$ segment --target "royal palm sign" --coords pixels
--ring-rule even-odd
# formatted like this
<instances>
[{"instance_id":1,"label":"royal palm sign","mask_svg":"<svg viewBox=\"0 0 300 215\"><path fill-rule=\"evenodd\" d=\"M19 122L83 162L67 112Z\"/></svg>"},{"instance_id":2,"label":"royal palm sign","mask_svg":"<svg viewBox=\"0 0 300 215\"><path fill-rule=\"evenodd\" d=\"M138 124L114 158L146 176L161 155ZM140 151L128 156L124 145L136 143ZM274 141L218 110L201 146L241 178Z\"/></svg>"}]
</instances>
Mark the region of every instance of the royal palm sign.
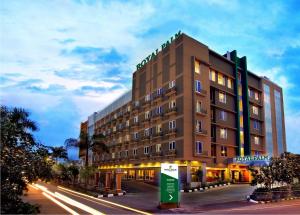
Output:
<instances>
[{"instance_id":1,"label":"royal palm sign","mask_svg":"<svg viewBox=\"0 0 300 215\"><path fill-rule=\"evenodd\" d=\"M267 162L271 159L269 158L271 157L267 156L261 155L263 156L247 156L235 157L233 160L233 162L240 163L246 163L256 161L262 161Z\"/></svg>"},{"instance_id":2,"label":"royal palm sign","mask_svg":"<svg viewBox=\"0 0 300 215\"><path fill-rule=\"evenodd\" d=\"M178 171L178 164L162 163L161 166L160 189L160 202L163 203L178 203L179 201L179 196Z\"/></svg>"},{"instance_id":3,"label":"royal palm sign","mask_svg":"<svg viewBox=\"0 0 300 215\"><path fill-rule=\"evenodd\" d=\"M156 49L155 51L150 54L144 59L140 62L142 63L137 64L136 67L137 70L141 68L147 63L156 57L159 51L159 49ZM182 34L181 31L177 31L179 32L177 33L164 43L161 46L161 50L164 50L166 48L175 40Z\"/></svg>"}]
</instances>

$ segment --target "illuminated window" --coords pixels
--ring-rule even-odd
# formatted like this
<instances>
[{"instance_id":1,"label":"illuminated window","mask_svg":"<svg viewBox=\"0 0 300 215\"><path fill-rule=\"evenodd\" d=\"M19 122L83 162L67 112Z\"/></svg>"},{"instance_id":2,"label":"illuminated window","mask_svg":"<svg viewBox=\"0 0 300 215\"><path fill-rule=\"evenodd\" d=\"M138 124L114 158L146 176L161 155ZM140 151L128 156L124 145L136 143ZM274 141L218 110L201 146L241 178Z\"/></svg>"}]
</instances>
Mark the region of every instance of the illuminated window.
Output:
<instances>
[{"instance_id":1,"label":"illuminated window","mask_svg":"<svg viewBox=\"0 0 300 215\"><path fill-rule=\"evenodd\" d=\"M240 140L241 144L244 144L244 132L242 131L240 131Z\"/></svg>"},{"instance_id":2,"label":"illuminated window","mask_svg":"<svg viewBox=\"0 0 300 215\"><path fill-rule=\"evenodd\" d=\"M159 133L162 131L162 125L160 124L159 123L156 127L156 132Z\"/></svg>"},{"instance_id":3,"label":"illuminated window","mask_svg":"<svg viewBox=\"0 0 300 215\"><path fill-rule=\"evenodd\" d=\"M239 100L239 110L242 111L243 111L243 105L242 100Z\"/></svg>"},{"instance_id":4,"label":"illuminated window","mask_svg":"<svg viewBox=\"0 0 300 215\"><path fill-rule=\"evenodd\" d=\"M221 128L220 131L220 138L225 139L227 139L227 129L225 128Z\"/></svg>"},{"instance_id":5,"label":"illuminated window","mask_svg":"<svg viewBox=\"0 0 300 215\"><path fill-rule=\"evenodd\" d=\"M255 136L254 138L254 142L257 146L258 145L260 144L260 140L259 137Z\"/></svg>"},{"instance_id":6,"label":"illuminated window","mask_svg":"<svg viewBox=\"0 0 300 215\"><path fill-rule=\"evenodd\" d=\"M259 100L259 93L257 92L255 92L254 95L255 100Z\"/></svg>"},{"instance_id":7,"label":"illuminated window","mask_svg":"<svg viewBox=\"0 0 300 215\"><path fill-rule=\"evenodd\" d=\"M223 103L226 103L226 94L223 92L219 92L219 101Z\"/></svg>"},{"instance_id":8,"label":"illuminated window","mask_svg":"<svg viewBox=\"0 0 300 215\"><path fill-rule=\"evenodd\" d=\"M221 146L221 156L222 156L226 157L227 155L227 147L225 146Z\"/></svg>"},{"instance_id":9,"label":"illuminated window","mask_svg":"<svg viewBox=\"0 0 300 215\"><path fill-rule=\"evenodd\" d=\"M238 87L238 95L241 96L242 96L242 88L240 84Z\"/></svg>"},{"instance_id":10,"label":"illuminated window","mask_svg":"<svg viewBox=\"0 0 300 215\"><path fill-rule=\"evenodd\" d=\"M225 86L225 76L223 74L219 73L218 74L218 84Z\"/></svg>"},{"instance_id":11,"label":"illuminated window","mask_svg":"<svg viewBox=\"0 0 300 215\"><path fill-rule=\"evenodd\" d=\"M126 124L127 127L130 126L130 121L128 120L127 119Z\"/></svg>"},{"instance_id":12,"label":"illuminated window","mask_svg":"<svg viewBox=\"0 0 300 215\"><path fill-rule=\"evenodd\" d=\"M115 155L114 151L111 155L112 159L116 158L115 157Z\"/></svg>"},{"instance_id":13,"label":"illuminated window","mask_svg":"<svg viewBox=\"0 0 300 215\"><path fill-rule=\"evenodd\" d=\"M145 119L149 119L150 117L150 111L146 111L145 114Z\"/></svg>"},{"instance_id":14,"label":"illuminated window","mask_svg":"<svg viewBox=\"0 0 300 215\"><path fill-rule=\"evenodd\" d=\"M197 101L196 104L196 112L200 113L201 112L201 108L202 104L200 101Z\"/></svg>"},{"instance_id":15,"label":"illuminated window","mask_svg":"<svg viewBox=\"0 0 300 215\"><path fill-rule=\"evenodd\" d=\"M227 79L227 84L228 88L232 89L233 87L233 80L230 78Z\"/></svg>"},{"instance_id":16,"label":"illuminated window","mask_svg":"<svg viewBox=\"0 0 300 215\"><path fill-rule=\"evenodd\" d=\"M174 87L175 87L175 80L174 80L170 82L169 83L169 87L170 89Z\"/></svg>"},{"instance_id":17,"label":"illuminated window","mask_svg":"<svg viewBox=\"0 0 300 215\"><path fill-rule=\"evenodd\" d=\"M200 73L200 62L199 61L195 61L195 73L201 74Z\"/></svg>"},{"instance_id":18,"label":"illuminated window","mask_svg":"<svg viewBox=\"0 0 300 215\"><path fill-rule=\"evenodd\" d=\"M127 111L130 112L131 110L131 106L127 106Z\"/></svg>"},{"instance_id":19,"label":"illuminated window","mask_svg":"<svg viewBox=\"0 0 300 215\"><path fill-rule=\"evenodd\" d=\"M156 152L161 152L161 144L156 144Z\"/></svg>"},{"instance_id":20,"label":"illuminated window","mask_svg":"<svg viewBox=\"0 0 300 215\"><path fill-rule=\"evenodd\" d=\"M174 141L170 141L169 144L169 150L175 150L176 146L176 142Z\"/></svg>"},{"instance_id":21,"label":"illuminated window","mask_svg":"<svg viewBox=\"0 0 300 215\"><path fill-rule=\"evenodd\" d=\"M197 154L201 154L203 151L203 146L202 142L198 141L196 141L195 144L195 150Z\"/></svg>"},{"instance_id":22,"label":"illuminated window","mask_svg":"<svg viewBox=\"0 0 300 215\"><path fill-rule=\"evenodd\" d=\"M173 100L169 102L169 108L171 109L176 107L176 100Z\"/></svg>"},{"instance_id":23,"label":"illuminated window","mask_svg":"<svg viewBox=\"0 0 300 215\"><path fill-rule=\"evenodd\" d=\"M216 75L215 71L211 70L210 71L209 76L210 74L209 78L210 76L210 80L215 82L216 80Z\"/></svg>"},{"instance_id":24,"label":"illuminated window","mask_svg":"<svg viewBox=\"0 0 300 215\"><path fill-rule=\"evenodd\" d=\"M240 127L243 128L243 117L244 116L240 115Z\"/></svg>"},{"instance_id":25,"label":"illuminated window","mask_svg":"<svg viewBox=\"0 0 300 215\"><path fill-rule=\"evenodd\" d=\"M252 106L252 110L253 114L258 115L258 107L254 106Z\"/></svg>"},{"instance_id":26,"label":"illuminated window","mask_svg":"<svg viewBox=\"0 0 300 215\"><path fill-rule=\"evenodd\" d=\"M150 94L149 94L145 96L145 101L147 101L145 102L150 101Z\"/></svg>"}]
</instances>

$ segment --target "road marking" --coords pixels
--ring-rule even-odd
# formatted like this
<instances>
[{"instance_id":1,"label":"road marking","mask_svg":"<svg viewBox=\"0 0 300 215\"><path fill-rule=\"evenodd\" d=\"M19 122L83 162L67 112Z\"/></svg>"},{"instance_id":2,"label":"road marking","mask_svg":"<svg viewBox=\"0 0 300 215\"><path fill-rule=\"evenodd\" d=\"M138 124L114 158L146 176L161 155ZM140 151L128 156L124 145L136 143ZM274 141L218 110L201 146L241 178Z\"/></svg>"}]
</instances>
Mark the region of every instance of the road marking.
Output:
<instances>
[{"instance_id":1,"label":"road marking","mask_svg":"<svg viewBox=\"0 0 300 215\"><path fill-rule=\"evenodd\" d=\"M61 207L68 212L73 215L79 215L79 214L67 206L57 200L48 194L44 192L42 194L47 198L49 199Z\"/></svg>"},{"instance_id":2,"label":"road marking","mask_svg":"<svg viewBox=\"0 0 300 215\"><path fill-rule=\"evenodd\" d=\"M95 209L81 203L66 196L60 193L56 192L55 191L55 196L57 196L61 198L63 200L85 211L94 215L102 215L104 214L96 210Z\"/></svg>"},{"instance_id":3,"label":"road marking","mask_svg":"<svg viewBox=\"0 0 300 215\"><path fill-rule=\"evenodd\" d=\"M80 195L94 199L101 202L105 202L105 203L113 205L119 207L132 211L136 212L140 214L149 215L151 215L151 213L146 212L136 209L122 205L112 202L101 199L96 198L79 192L75 191L72 190L64 187L58 186L58 189L66 190Z\"/></svg>"},{"instance_id":4,"label":"road marking","mask_svg":"<svg viewBox=\"0 0 300 215\"><path fill-rule=\"evenodd\" d=\"M71 195L78 196L76 197L82 198L89 201L99 204L108 208L116 209L114 207L104 204L94 200L89 199L85 197L83 197L77 194L75 194L69 191L63 190L60 191L67 193Z\"/></svg>"}]
</instances>

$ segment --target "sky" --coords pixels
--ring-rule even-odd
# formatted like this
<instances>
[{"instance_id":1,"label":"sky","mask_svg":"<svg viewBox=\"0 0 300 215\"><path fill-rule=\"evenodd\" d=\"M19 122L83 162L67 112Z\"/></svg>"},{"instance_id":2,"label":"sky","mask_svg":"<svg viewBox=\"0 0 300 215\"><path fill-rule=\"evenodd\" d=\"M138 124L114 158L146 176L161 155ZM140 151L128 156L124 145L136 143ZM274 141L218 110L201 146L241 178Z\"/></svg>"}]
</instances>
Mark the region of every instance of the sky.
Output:
<instances>
[{"instance_id":1,"label":"sky","mask_svg":"<svg viewBox=\"0 0 300 215\"><path fill-rule=\"evenodd\" d=\"M300 68L300 1L283 0L271 1L224 0L196 1L104 1L84 0L53 0L49 1L4 0L0 1L0 105L23 107L31 113L31 118L37 122L40 129L35 135L38 140L46 145L59 146L64 144L65 139L79 136L80 122L84 121L94 112L100 110L131 88L131 78L136 65L179 30L200 41L222 55L227 51L236 50L239 56L247 56L249 70L261 76L266 76L283 88L288 152L300 153L300 140L299 136L300 126ZM72 151L69 156L76 159L76 152Z\"/></svg>"}]
</instances>

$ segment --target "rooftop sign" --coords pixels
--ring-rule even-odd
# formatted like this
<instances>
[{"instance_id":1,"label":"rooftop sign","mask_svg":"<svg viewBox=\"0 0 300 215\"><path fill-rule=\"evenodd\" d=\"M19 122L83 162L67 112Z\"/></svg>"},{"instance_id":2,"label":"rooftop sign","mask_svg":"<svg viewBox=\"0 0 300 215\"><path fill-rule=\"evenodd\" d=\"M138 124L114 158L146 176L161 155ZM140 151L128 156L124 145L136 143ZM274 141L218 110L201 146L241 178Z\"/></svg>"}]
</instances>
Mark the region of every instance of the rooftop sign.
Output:
<instances>
[{"instance_id":1,"label":"rooftop sign","mask_svg":"<svg viewBox=\"0 0 300 215\"><path fill-rule=\"evenodd\" d=\"M136 67L137 70L141 68L147 63L156 57L159 51L159 49L156 49L155 51L150 54L144 59L140 62L142 63L137 64ZM164 43L161 46L161 51L168 47L168 46L182 34L183 33L179 30L177 33Z\"/></svg>"}]
</instances>

